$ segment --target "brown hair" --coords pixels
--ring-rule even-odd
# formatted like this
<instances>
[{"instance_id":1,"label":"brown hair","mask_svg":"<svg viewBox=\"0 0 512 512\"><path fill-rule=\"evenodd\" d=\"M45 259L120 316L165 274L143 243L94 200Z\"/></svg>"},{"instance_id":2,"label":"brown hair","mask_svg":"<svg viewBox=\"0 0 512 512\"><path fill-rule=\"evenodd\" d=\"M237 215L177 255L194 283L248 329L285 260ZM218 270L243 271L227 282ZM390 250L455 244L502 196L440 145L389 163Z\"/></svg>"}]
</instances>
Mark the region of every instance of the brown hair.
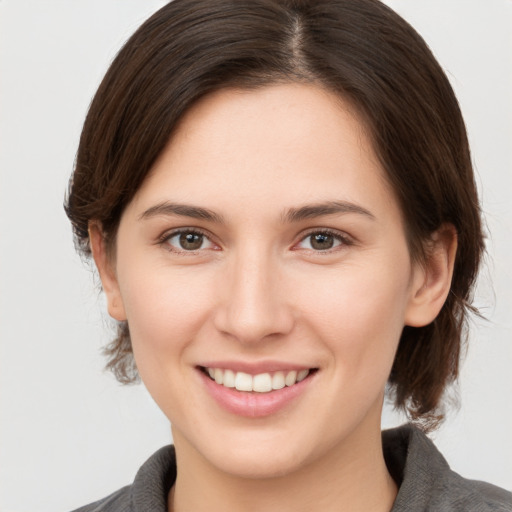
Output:
<instances>
[{"instance_id":1,"label":"brown hair","mask_svg":"<svg viewBox=\"0 0 512 512\"><path fill-rule=\"evenodd\" d=\"M94 97L84 125L65 209L72 223L77 247L85 255L89 255L88 223L92 220L101 222L107 246L113 247L120 217L166 144L183 113L203 95L225 87L254 88L278 82L315 82L337 93L357 107L373 140L374 147L402 208L412 258L422 259L428 239L444 223L451 223L457 231L458 247L451 291L436 321L422 328L404 328L389 381L397 407L406 409L414 420L440 418L441 399L446 386L457 377L460 351L474 282L483 248L479 208L464 123L456 99L446 77L422 38L398 15L377 0L174 0L150 17L127 42L113 62ZM123 383L136 379L128 326L121 323L118 336L107 349L108 366Z\"/></svg>"}]
</instances>

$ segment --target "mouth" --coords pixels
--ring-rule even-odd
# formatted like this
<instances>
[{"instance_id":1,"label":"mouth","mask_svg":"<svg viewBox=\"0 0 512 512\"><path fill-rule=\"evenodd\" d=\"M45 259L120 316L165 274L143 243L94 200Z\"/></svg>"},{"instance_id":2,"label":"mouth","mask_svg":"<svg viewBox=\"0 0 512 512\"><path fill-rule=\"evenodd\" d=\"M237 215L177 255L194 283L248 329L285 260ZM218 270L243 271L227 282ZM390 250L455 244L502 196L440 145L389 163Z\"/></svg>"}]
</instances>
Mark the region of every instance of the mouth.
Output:
<instances>
[{"instance_id":1,"label":"mouth","mask_svg":"<svg viewBox=\"0 0 512 512\"><path fill-rule=\"evenodd\" d=\"M232 370L212 367L200 367L200 370L213 381L224 387L243 392L265 393L280 390L286 387L290 388L301 382L309 377L319 369L313 368L297 370L290 370L260 373L253 375L240 371L236 372Z\"/></svg>"},{"instance_id":2,"label":"mouth","mask_svg":"<svg viewBox=\"0 0 512 512\"><path fill-rule=\"evenodd\" d=\"M197 367L198 373L202 378L206 392L221 408L232 414L252 419L270 417L292 407L301 401L299 397L307 395L309 389L312 389L318 369L292 365L288 368L280 362L267 361L251 364L240 362L212 363Z\"/></svg>"}]
</instances>

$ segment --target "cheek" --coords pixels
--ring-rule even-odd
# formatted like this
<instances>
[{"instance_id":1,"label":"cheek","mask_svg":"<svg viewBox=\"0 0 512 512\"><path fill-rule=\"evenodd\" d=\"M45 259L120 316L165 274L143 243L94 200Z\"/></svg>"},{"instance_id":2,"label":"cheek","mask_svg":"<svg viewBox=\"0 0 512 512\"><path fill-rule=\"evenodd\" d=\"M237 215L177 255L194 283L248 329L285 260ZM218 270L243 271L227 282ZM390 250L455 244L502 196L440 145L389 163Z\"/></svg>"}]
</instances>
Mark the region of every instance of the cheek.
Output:
<instances>
[{"instance_id":1,"label":"cheek","mask_svg":"<svg viewBox=\"0 0 512 512\"><path fill-rule=\"evenodd\" d=\"M344 269L324 279L316 279L303 288L308 290L307 296L301 295L304 304L301 308L307 315L309 328L318 334L334 357L337 366L343 366L343 375L353 379L370 379L374 376L379 379L387 379L403 327L406 307L409 296L409 275L403 271L393 272L385 265L366 266L358 268L354 267Z\"/></svg>"},{"instance_id":2,"label":"cheek","mask_svg":"<svg viewBox=\"0 0 512 512\"><path fill-rule=\"evenodd\" d=\"M130 272L120 273L121 293L128 320L134 353L141 372L146 364L159 366L169 359L173 360L180 357L181 351L189 344L203 324L208 307L208 299L205 292L208 288L199 276L192 277L188 274L171 271L164 267L154 267L149 271L145 268L132 268Z\"/></svg>"},{"instance_id":3,"label":"cheek","mask_svg":"<svg viewBox=\"0 0 512 512\"><path fill-rule=\"evenodd\" d=\"M186 356L187 350L198 336L199 331L203 328L208 309L207 301L202 288L198 288L198 279L183 279L163 267L154 272L135 272L123 281L122 295L127 315L134 357L140 377L155 401L169 418L180 417L188 408L182 397L188 397Z\"/></svg>"}]
</instances>

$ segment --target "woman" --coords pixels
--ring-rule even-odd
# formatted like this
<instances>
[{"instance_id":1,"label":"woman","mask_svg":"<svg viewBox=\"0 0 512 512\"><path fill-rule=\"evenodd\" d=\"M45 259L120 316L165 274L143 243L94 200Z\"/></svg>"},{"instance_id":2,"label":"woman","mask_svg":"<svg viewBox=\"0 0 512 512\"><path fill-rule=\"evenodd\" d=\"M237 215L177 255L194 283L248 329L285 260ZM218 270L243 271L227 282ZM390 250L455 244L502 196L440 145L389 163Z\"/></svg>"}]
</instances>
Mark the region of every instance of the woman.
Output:
<instances>
[{"instance_id":1,"label":"woman","mask_svg":"<svg viewBox=\"0 0 512 512\"><path fill-rule=\"evenodd\" d=\"M118 336L108 349L109 366L122 382L139 376L171 423L175 448L163 448L142 467L132 486L82 510L315 510L510 510L510 494L488 484L467 481L453 472L417 426L379 433L385 390L425 430L441 421L443 392L457 376L460 347L483 245L479 210L463 120L447 79L420 37L392 11L376 1L174 1L155 14L134 34L112 64L93 101L84 126L67 205L79 248L96 262L111 315L119 324Z\"/></svg>"}]
</instances>

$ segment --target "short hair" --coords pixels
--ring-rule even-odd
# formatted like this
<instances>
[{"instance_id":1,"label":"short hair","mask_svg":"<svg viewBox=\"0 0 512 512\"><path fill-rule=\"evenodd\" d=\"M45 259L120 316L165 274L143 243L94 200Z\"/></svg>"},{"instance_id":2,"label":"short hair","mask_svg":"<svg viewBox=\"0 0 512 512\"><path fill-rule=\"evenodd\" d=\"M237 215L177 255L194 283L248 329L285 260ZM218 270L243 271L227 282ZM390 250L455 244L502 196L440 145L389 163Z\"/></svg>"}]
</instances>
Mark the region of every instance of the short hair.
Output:
<instances>
[{"instance_id":1,"label":"short hair","mask_svg":"<svg viewBox=\"0 0 512 512\"><path fill-rule=\"evenodd\" d=\"M472 290L484 247L479 206L464 121L449 81L421 36L395 12L377 0L173 0L150 17L125 44L109 68L91 104L83 128L65 207L73 226L77 249L85 256L90 256L88 225L93 220L101 223L107 247L115 246L115 237L122 214L172 135L181 117L198 99L223 88L253 89L273 84L293 82L317 84L337 94L357 109L403 214L407 241L412 259L423 261L432 234L447 222L455 226L458 244L450 293L437 318L426 327L404 327L387 386L396 406L406 411L413 420L427 424L442 418L443 391L457 378L462 344L465 340L468 314L471 310ZM106 348L107 365L121 382L132 382L138 378L127 323L120 323L116 339Z\"/></svg>"}]
</instances>

